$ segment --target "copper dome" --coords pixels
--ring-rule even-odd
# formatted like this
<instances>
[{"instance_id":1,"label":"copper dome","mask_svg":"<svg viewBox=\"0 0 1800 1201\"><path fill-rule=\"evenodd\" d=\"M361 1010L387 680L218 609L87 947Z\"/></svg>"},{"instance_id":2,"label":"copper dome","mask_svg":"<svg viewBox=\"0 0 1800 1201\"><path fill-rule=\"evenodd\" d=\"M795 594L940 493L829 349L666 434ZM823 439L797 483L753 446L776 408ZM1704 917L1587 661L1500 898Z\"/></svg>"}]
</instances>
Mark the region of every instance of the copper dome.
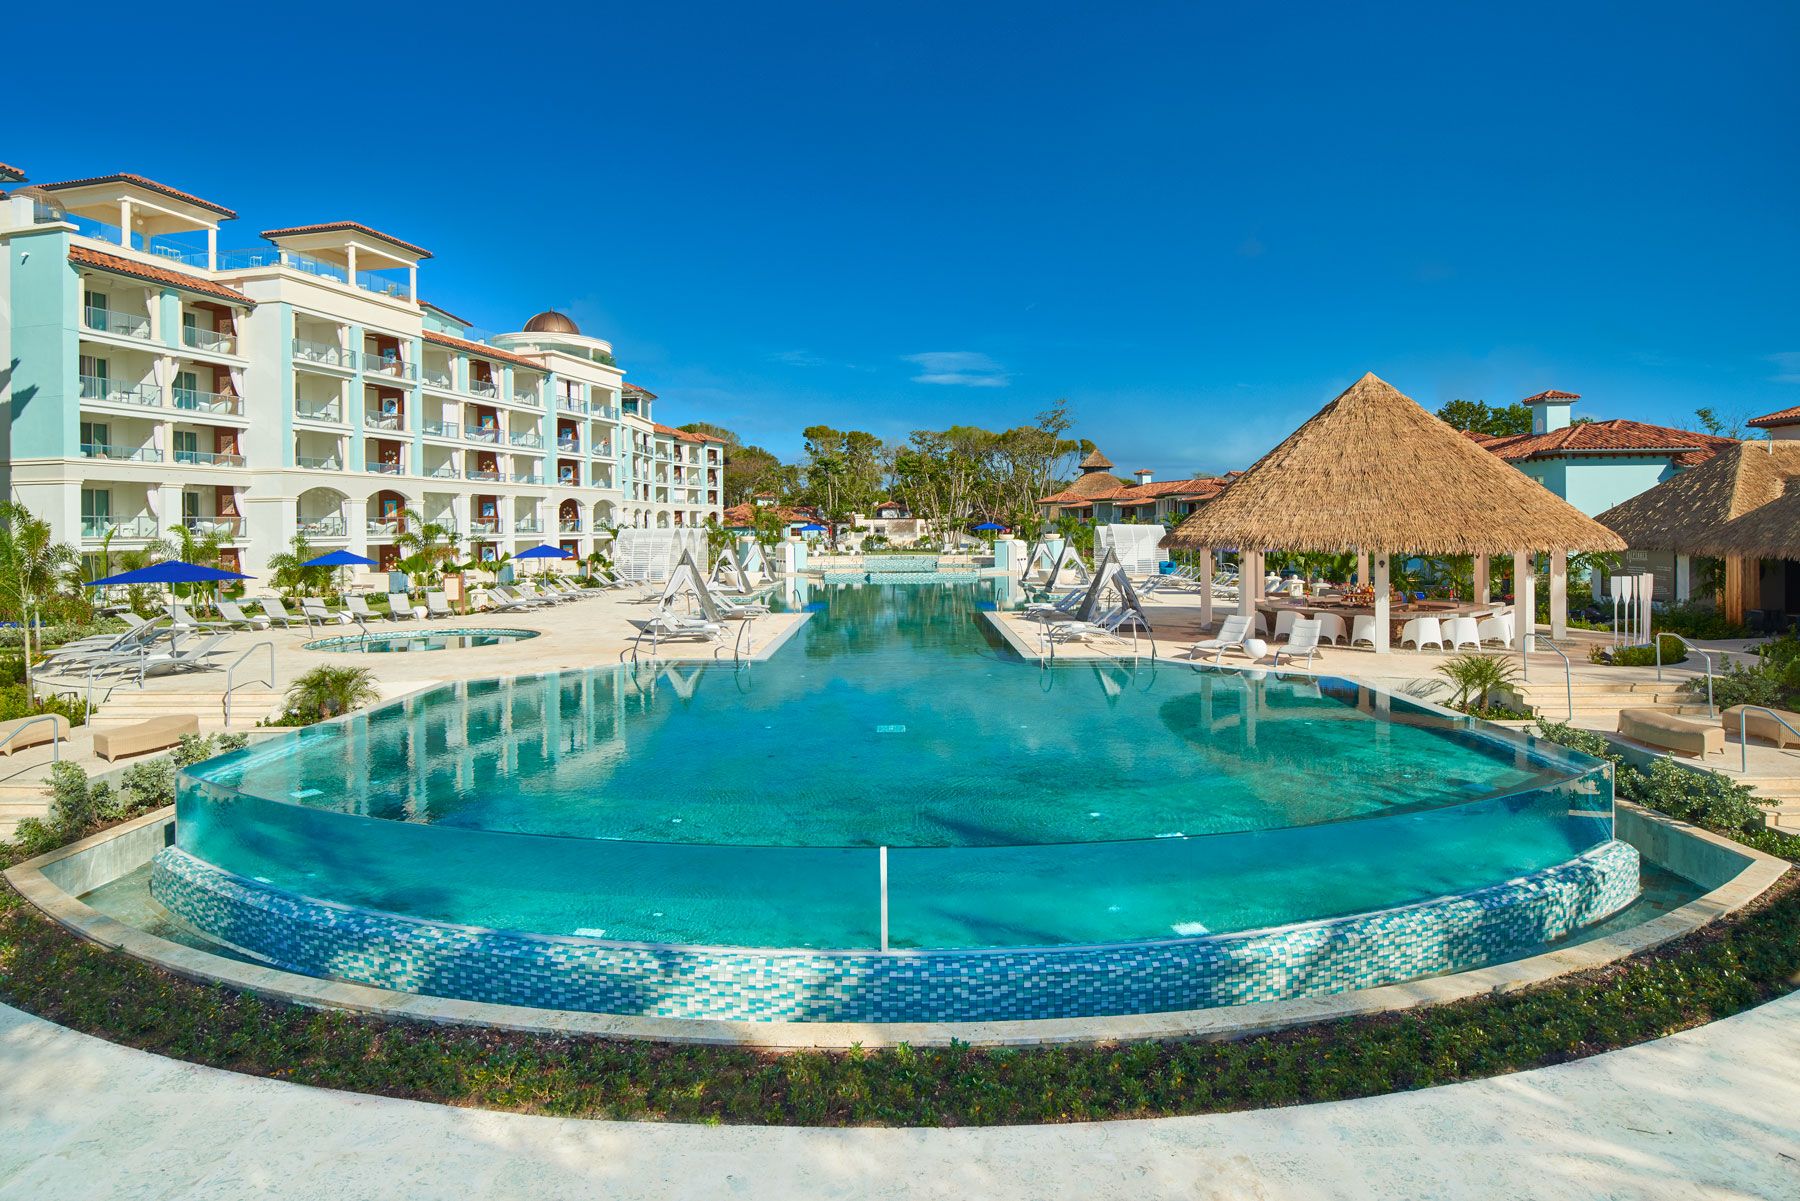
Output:
<instances>
[{"instance_id":1,"label":"copper dome","mask_svg":"<svg viewBox=\"0 0 1800 1201\"><path fill-rule=\"evenodd\" d=\"M532 317L524 326L525 332L539 332L573 334L577 335L581 332L575 322L567 316L554 310L547 310Z\"/></svg>"}]
</instances>

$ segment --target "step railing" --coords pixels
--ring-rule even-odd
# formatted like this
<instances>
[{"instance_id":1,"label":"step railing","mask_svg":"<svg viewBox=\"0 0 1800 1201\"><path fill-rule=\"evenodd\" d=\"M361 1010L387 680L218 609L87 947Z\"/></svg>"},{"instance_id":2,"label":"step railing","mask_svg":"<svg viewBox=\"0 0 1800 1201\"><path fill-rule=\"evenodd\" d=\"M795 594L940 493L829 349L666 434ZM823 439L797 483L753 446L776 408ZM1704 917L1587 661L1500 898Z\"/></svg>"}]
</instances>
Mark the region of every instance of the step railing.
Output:
<instances>
[{"instance_id":1,"label":"step railing","mask_svg":"<svg viewBox=\"0 0 1800 1201\"><path fill-rule=\"evenodd\" d=\"M1796 737L1800 739L1800 732L1776 711L1765 706L1753 705L1740 706L1740 724L1741 772L1747 776L1748 770L1748 750L1747 717L1750 712L1758 712L1768 715Z\"/></svg>"},{"instance_id":2,"label":"step railing","mask_svg":"<svg viewBox=\"0 0 1800 1201\"><path fill-rule=\"evenodd\" d=\"M1712 655L1727 653L1699 647L1680 635L1667 632L1659 632L1652 635L1652 641L1655 647L1656 667L1656 679L1660 682L1662 678L1662 665L1661 647L1663 638L1672 638L1678 641L1687 649L1702 656L1706 664L1706 680L1707 712L1709 719L1716 716L1713 686L1715 676Z\"/></svg>"},{"instance_id":3,"label":"step railing","mask_svg":"<svg viewBox=\"0 0 1800 1201\"><path fill-rule=\"evenodd\" d=\"M33 726L46 722L51 723L53 736L51 740L53 763L60 762L60 745L64 738L61 728L57 723L64 719L58 714L45 714L29 718L10 732L4 738L0 738L0 748L4 748L15 738Z\"/></svg>"},{"instance_id":4,"label":"step railing","mask_svg":"<svg viewBox=\"0 0 1800 1201\"><path fill-rule=\"evenodd\" d=\"M1572 678L1572 665L1568 657L1552 638L1543 634L1533 634L1534 644L1546 647L1553 652L1562 660L1565 671L1565 683L1567 710L1567 721L1573 724L1575 711L1573 701ZM1522 654L1522 682L1529 684L1529 654Z\"/></svg>"},{"instance_id":5,"label":"step railing","mask_svg":"<svg viewBox=\"0 0 1800 1201\"><path fill-rule=\"evenodd\" d=\"M272 690L275 686L275 647L273 641L265 640L249 647L227 667L225 689L222 696L223 722L227 728L232 724L232 694L235 689L249 683L266 683ZM268 677L266 681L249 679L234 682L234 674L237 668L258 651L266 648L268 652Z\"/></svg>"}]
</instances>

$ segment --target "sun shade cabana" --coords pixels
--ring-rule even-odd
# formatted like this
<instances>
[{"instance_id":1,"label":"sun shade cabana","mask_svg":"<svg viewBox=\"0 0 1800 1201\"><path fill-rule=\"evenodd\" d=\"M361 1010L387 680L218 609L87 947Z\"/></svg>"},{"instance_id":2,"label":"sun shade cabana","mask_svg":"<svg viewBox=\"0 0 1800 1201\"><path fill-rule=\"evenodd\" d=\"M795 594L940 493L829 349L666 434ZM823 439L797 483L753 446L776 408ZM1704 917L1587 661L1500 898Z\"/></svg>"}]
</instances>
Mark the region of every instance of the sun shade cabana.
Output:
<instances>
[{"instance_id":1,"label":"sun shade cabana","mask_svg":"<svg viewBox=\"0 0 1800 1201\"><path fill-rule=\"evenodd\" d=\"M1339 553L1351 550L1374 560L1376 650L1385 651L1388 643L1388 554L1392 552L1477 556L1478 590L1486 587L1486 557L1510 552L1515 558L1515 594L1525 610L1515 624L1521 635L1530 634L1531 555L1546 551L1551 557L1553 626L1559 633L1566 607L1566 553L1625 550L1625 540L1472 441L1372 373L1362 377L1182 523L1163 545L1202 552L1201 574L1211 573L1211 548L1237 546L1245 552L1238 604L1248 614L1261 593L1261 553L1269 549ZM1203 591L1203 611L1211 598Z\"/></svg>"}]
</instances>

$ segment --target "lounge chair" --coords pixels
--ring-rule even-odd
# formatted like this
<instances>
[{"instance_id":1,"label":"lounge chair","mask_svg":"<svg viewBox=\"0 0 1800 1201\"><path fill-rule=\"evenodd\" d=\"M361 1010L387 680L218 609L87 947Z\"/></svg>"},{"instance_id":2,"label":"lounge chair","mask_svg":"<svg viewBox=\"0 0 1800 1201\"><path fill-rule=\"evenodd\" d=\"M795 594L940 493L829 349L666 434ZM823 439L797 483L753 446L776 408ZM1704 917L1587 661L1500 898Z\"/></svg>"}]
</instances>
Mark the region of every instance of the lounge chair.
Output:
<instances>
[{"instance_id":1,"label":"lounge chair","mask_svg":"<svg viewBox=\"0 0 1800 1201\"><path fill-rule=\"evenodd\" d=\"M261 614L246 614L236 602L222 600L218 602L219 610L227 625L235 629L265 630L271 627L271 618Z\"/></svg>"},{"instance_id":2,"label":"lounge chair","mask_svg":"<svg viewBox=\"0 0 1800 1201\"><path fill-rule=\"evenodd\" d=\"M227 639L227 635L213 635L186 648L171 647L165 650L149 651L142 655L139 667L140 680L145 677L189 670L215 670L217 665L207 662L208 657L218 652Z\"/></svg>"},{"instance_id":3,"label":"lounge chair","mask_svg":"<svg viewBox=\"0 0 1800 1201\"><path fill-rule=\"evenodd\" d=\"M1098 640L1108 640L1122 644L1126 641L1119 631L1131 626L1144 626L1136 611L1122 604L1095 621L1066 621L1053 624L1046 629L1045 636L1048 642L1090 642Z\"/></svg>"},{"instance_id":4,"label":"lounge chair","mask_svg":"<svg viewBox=\"0 0 1800 1201\"><path fill-rule=\"evenodd\" d=\"M434 618L453 618L459 615L448 606L445 594L441 591L427 591L426 596L427 616Z\"/></svg>"},{"instance_id":5,"label":"lounge chair","mask_svg":"<svg viewBox=\"0 0 1800 1201\"><path fill-rule=\"evenodd\" d=\"M124 755L134 755L167 748L178 744L182 736L199 734L198 719L192 714L161 716L127 726L96 730L93 735L94 752L97 756L111 762Z\"/></svg>"},{"instance_id":6,"label":"lounge chair","mask_svg":"<svg viewBox=\"0 0 1800 1201\"><path fill-rule=\"evenodd\" d=\"M1197 659L1208 653L1213 653L1213 662L1220 662L1225 650L1235 650L1248 654L1244 644L1250 636L1251 620L1249 615L1236 614L1225 617L1217 637L1194 642L1188 655L1192 659Z\"/></svg>"},{"instance_id":7,"label":"lounge chair","mask_svg":"<svg viewBox=\"0 0 1800 1201\"><path fill-rule=\"evenodd\" d=\"M160 629L148 622L142 622L121 633L92 636L68 642L44 652L43 657L45 664L53 669L59 669L77 660L90 659L129 650L153 642L161 633Z\"/></svg>"},{"instance_id":8,"label":"lounge chair","mask_svg":"<svg viewBox=\"0 0 1800 1201\"><path fill-rule=\"evenodd\" d=\"M1297 622L1301 620L1303 615L1296 610L1283 610L1276 614L1274 630L1270 641L1282 641L1289 637Z\"/></svg>"},{"instance_id":9,"label":"lounge chair","mask_svg":"<svg viewBox=\"0 0 1800 1201\"><path fill-rule=\"evenodd\" d=\"M640 633L633 643L641 643L647 636L651 641L653 653L661 641L680 639L695 639L722 646L724 630L720 623L663 609L640 625Z\"/></svg>"},{"instance_id":10,"label":"lounge chair","mask_svg":"<svg viewBox=\"0 0 1800 1201\"><path fill-rule=\"evenodd\" d=\"M406 593L388 593L389 609L388 615L390 620L397 621L415 619L419 616L415 611L411 596Z\"/></svg>"},{"instance_id":11,"label":"lounge chair","mask_svg":"<svg viewBox=\"0 0 1800 1201\"><path fill-rule=\"evenodd\" d=\"M378 620L380 615L369 606L365 598L353 595L346 598L346 607L352 618L361 620L365 623Z\"/></svg>"},{"instance_id":12,"label":"lounge chair","mask_svg":"<svg viewBox=\"0 0 1800 1201\"><path fill-rule=\"evenodd\" d=\"M1075 612L1088 589L1084 587L1072 589L1053 601L1041 601L1028 603L1024 610L1026 616L1041 620L1061 620Z\"/></svg>"},{"instance_id":13,"label":"lounge chair","mask_svg":"<svg viewBox=\"0 0 1800 1201\"><path fill-rule=\"evenodd\" d=\"M304 618L297 618L286 609L282 601L276 598L261 598L258 602L272 624L280 626L285 629L291 628L297 623L304 625L309 624Z\"/></svg>"},{"instance_id":14,"label":"lounge chair","mask_svg":"<svg viewBox=\"0 0 1800 1201\"><path fill-rule=\"evenodd\" d=\"M329 610L322 600L307 598L300 601L302 612L309 625L350 624L352 619L345 612Z\"/></svg>"},{"instance_id":15,"label":"lounge chair","mask_svg":"<svg viewBox=\"0 0 1800 1201\"><path fill-rule=\"evenodd\" d=\"M488 590L488 606L495 611L508 611L541 608L546 602L538 598L523 596L507 586L497 586Z\"/></svg>"},{"instance_id":16,"label":"lounge chair","mask_svg":"<svg viewBox=\"0 0 1800 1201\"><path fill-rule=\"evenodd\" d=\"M1297 656L1304 656L1309 670L1314 656L1318 652L1322 625L1318 619L1302 619L1293 623L1286 645L1277 649L1274 655L1274 664L1279 667L1284 655L1288 657L1290 664Z\"/></svg>"}]
</instances>

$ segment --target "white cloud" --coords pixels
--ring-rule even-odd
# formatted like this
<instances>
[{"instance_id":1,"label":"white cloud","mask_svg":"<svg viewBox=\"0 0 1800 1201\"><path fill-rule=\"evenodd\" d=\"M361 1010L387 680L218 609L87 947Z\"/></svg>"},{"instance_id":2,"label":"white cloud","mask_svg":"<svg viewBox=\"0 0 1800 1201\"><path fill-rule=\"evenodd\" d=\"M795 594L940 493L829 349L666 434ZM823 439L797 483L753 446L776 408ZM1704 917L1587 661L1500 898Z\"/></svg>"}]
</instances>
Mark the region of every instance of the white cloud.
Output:
<instances>
[{"instance_id":1,"label":"white cloud","mask_svg":"<svg viewBox=\"0 0 1800 1201\"><path fill-rule=\"evenodd\" d=\"M1800 383L1800 352L1782 352L1767 356L1768 360L1776 365L1778 372L1773 378L1776 382L1793 383Z\"/></svg>"},{"instance_id":2,"label":"white cloud","mask_svg":"<svg viewBox=\"0 0 1800 1201\"><path fill-rule=\"evenodd\" d=\"M774 352L769 356L772 360L793 366L804 367L816 367L826 365L826 360L810 351L803 349L792 349Z\"/></svg>"},{"instance_id":3,"label":"white cloud","mask_svg":"<svg viewBox=\"0 0 1800 1201\"><path fill-rule=\"evenodd\" d=\"M942 385L977 387L1007 387L1010 382L1010 374L1001 365L984 353L965 352L927 352L905 356L905 360L919 367L921 373L912 377L913 382Z\"/></svg>"}]
</instances>

